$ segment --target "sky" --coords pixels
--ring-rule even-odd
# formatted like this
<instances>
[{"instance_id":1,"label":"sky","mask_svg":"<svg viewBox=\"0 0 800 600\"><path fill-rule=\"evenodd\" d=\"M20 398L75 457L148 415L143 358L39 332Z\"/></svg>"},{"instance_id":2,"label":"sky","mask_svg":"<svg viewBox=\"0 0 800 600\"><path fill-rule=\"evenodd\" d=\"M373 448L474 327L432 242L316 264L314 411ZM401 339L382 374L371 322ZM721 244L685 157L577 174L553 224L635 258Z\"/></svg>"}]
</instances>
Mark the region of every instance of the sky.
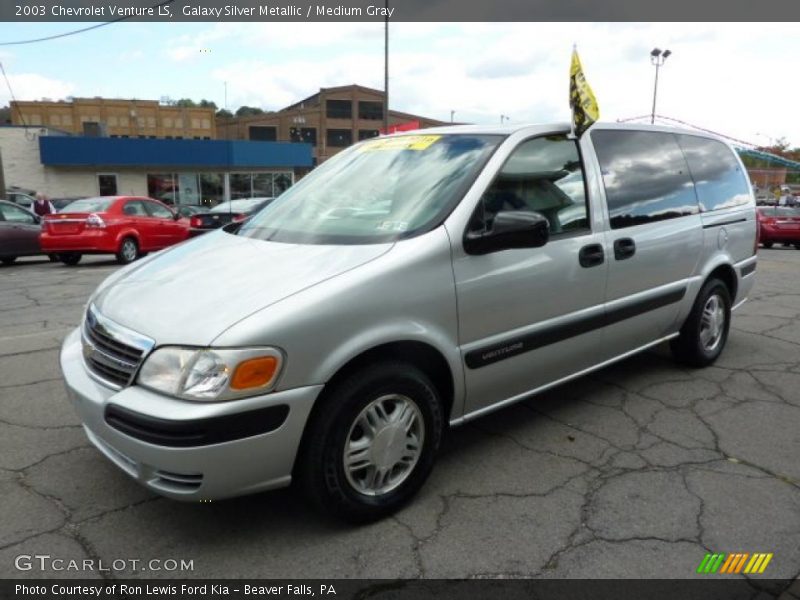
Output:
<instances>
[{"instance_id":1,"label":"sky","mask_svg":"<svg viewBox=\"0 0 800 600\"><path fill-rule=\"evenodd\" d=\"M800 55L800 24L729 23L391 23L390 28L390 108L448 121L455 110L455 121L498 125L504 114L512 124L569 120L568 75L572 45L577 44L586 77L596 94L603 122L650 114L655 70L648 55L653 46L673 51L659 73L657 113L758 145L768 145L780 137L800 147L800 79L797 60ZM325 88L353 83L383 89L384 23L122 23L55 40L33 44L0 46L0 57L17 100L60 99L70 96L151 99L205 98L225 106L232 110L244 104L274 111ZM73 30L89 24L67 23L0 23L0 41L25 40ZM10 100L8 87L0 80L0 105Z\"/></svg>"}]
</instances>

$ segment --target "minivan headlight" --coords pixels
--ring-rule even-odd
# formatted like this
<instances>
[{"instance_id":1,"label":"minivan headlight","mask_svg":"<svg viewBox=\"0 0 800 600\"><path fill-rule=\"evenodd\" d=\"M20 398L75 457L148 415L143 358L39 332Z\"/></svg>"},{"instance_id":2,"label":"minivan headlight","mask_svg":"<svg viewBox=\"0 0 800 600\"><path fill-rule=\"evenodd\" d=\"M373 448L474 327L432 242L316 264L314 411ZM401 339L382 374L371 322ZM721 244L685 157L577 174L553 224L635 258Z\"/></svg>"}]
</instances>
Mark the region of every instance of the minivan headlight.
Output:
<instances>
[{"instance_id":1,"label":"minivan headlight","mask_svg":"<svg viewBox=\"0 0 800 600\"><path fill-rule=\"evenodd\" d=\"M191 348L166 346L157 349L147 357L139 372L137 383L150 389L187 400L216 401L228 400L266 393L274 388L283 363L282 353L278 349L269 347L253 348Z\"/></svg>"}]
</instances>

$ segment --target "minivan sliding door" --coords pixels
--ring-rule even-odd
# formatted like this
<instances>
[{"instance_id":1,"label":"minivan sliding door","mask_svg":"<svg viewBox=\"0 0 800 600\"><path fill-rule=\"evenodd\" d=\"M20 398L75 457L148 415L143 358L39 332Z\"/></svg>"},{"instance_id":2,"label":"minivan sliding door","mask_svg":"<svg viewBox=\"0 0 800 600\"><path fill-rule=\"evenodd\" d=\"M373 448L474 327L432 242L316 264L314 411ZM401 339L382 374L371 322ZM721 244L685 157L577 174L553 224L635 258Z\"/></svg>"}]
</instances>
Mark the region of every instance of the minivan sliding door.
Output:
<instances>
[{"instance_id":1,"label":"minivan sliding door","mask_svg":"<svg viewBox=\"0 0 800 600\"><path fill-rule=\"evenodd\" d=\"M608 212L608 226L605 243L609 266L606 308L607 321L605 347L613 355L620 355L676 332L680 304L688 290L688 280L695 271L703 241L698 202L685 158L674 134L665 132L612 129L593 129L590 134L602 175Z\"/></svg>"}]
</instances>

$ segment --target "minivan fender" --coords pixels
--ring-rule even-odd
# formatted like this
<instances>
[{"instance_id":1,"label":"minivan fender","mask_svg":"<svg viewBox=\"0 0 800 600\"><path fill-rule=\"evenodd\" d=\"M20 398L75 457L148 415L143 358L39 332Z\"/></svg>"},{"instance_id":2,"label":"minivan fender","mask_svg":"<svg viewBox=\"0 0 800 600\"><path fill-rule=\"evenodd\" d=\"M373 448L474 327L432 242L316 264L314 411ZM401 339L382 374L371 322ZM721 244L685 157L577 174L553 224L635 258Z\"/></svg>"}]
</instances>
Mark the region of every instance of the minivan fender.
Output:
<instances>
[{"instance_id":1,"label":"minivan fender","mask_svg":"<svg viewBox=\"0 0 800 600\"><path fill-rule=\"evenodd\" d=\"M677 328L681 327L688 316L702 287L708 279L714 276L719 277L729 288L732 303L735 304L739 286L739 282L733 260L729 253L720 250L710 258L702 263L700 272L687 280L687 293L677 319Z\"/></svg>"},{"instance_id":2,"label":"minivan fender","mask_svg":"<svg viewBox=\"0 0 800 600\"><path fill-rule=\"evenodd\" d=\"M342 342L312 373L311 380L328 384L366 358L375 358L376 354L387 357L391 356L414 363L422 370L429 373L443 394L451 393L452 398L445 399L450 410L450 418L460 416L464 408L463 404L465 392L464 375L460 351L456 341L449 338L444 331L432 324L418 321L412 323L399 321L382 322L376 327L360 331L355 335ZM436 357L440 358L447 371L444 376L449 379L443 387L432 372L437 371Z\"/></svg>"}]
</instances>

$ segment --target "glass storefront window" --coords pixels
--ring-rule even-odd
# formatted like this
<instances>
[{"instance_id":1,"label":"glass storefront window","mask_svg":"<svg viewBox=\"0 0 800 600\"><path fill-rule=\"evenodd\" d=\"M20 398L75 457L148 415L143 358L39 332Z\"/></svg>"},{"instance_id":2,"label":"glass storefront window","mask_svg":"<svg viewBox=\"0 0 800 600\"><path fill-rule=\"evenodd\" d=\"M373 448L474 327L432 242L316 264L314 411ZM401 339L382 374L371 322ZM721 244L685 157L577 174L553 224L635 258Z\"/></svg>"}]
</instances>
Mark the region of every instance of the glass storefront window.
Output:
<instances>
[{"instance_id":1,"label":"glass storefront window","mask_svg":"<svg viewBox=\"0 0 800 600\"><path fill-rule=\"evenodd\" d=\"M251 173L230 173L230 196L231 200L242 198L248 198L252 197L251 190Z\"/></svg>"},{"instance_id":2,"label":"glass storefront window","mask_svg":"<svg viewBox=\"0 0 800 600\"><path fill-rule=\"evenodd\" d=\"M285 191L291 186L293 182L292 173L281 172L283 173L274 173L274 196L278 196Z\"/></svg>"},{"instance_id":3,"label":"glass storefront window","mask_svg":"<svg viewBox=\"0 0 800 600\"><path fill-rule=\"evenodd\" d=\"M252 181L253 185L253 197L274 197L273 188L273 173L254 173Z\"/></svg>"},{"instance_id":4,"label":"glass storefront window","mask_svg":"<svg viewBox=\"0 0 800 600\"><path fill-rule=\"evenodd\" d=\"M218 204L224 200L224 181L222 173L199 173L200 185L200 204L208 207L212 207Z\"/></svg>"},{"instance_id":5,"label":"glass storefront window","mask_svg":"<svg viewBox=\"0 0 800 600\"><path fill-rule=\"evenodd\" d=\"M197 173L179 173L177 178L178 182L179 203L183 205L196 205L200 203L198 177Z\"/></svg>"},{"instance_id":6,"label":"glass storefront window","mask_svg":"<svg viewBox=\"0 0 800 600\"><path fill-rule=\"evenodd\" d=\"M181 173L147 174L148 196L170 205L200 205L212 207L224 201L224 173L200 172L198 173ZM256 173L229 173L230 200L255 197L275 197L293 185L293 172L258 172Z\"/></svg>"},{"instance_id":7,"label":"glass storefront window","mask_svg":"<svg viewBox=\"0 0 800 600\"><path fill-rule=\"evenodd\" d=\"M148 174L147 178L148 196L171 205L175 204L176 198L176 188L174 178L174 174Z\"/></svg>"}]
</instances>

